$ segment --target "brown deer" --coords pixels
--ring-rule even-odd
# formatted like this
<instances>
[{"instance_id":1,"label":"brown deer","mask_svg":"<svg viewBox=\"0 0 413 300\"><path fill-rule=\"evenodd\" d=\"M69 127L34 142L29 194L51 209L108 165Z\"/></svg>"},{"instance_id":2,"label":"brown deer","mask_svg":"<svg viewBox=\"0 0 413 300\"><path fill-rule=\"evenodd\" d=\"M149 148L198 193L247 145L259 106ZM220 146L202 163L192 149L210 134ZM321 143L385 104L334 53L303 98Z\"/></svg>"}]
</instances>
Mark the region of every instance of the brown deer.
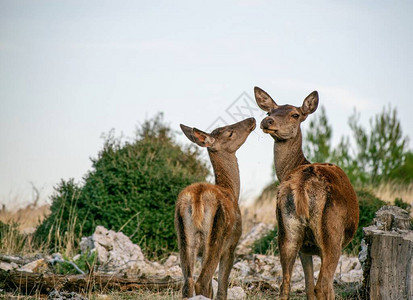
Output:
<instances>
[{"instance_id":1,"label":"brown deer","mask_svg":"<svg viewBox=\"0 0 413 300\"><path fill-rule=\"evenodd\" d=\"M261 129L272 136L274 140L274 159L276 174L280 183L277 195L277 206L276 211L278 226L278 241L283 274L280 299L289 299L290 285L293 266L298 252L304 270L307 299L334 299L333 278L342 250L352 239L358 226L359 210L356 194L346 174L336 165L325 163L310 163L302 153L302 136L300 125L307 117L317 109L318 103L318 94L316 90L306 97L301 107L297 107L290 105L277 105L268 94L256 86L254 90L256 100L259 107L269 115L261 121ZM315 287L314 279L312 255L319 255L322 261L319 276Z\"/></svg>"},{"instance_id":2,"label":"brown deer","mask_svg":"<svg viewBox=\"0 0 413 300\"><path fill-rule=\"evenodd\" d=\"M175 214L175 227L177 232L182 271L184 276L184 283L182 291L183 298L192 297L195 293L212 299L213 295L212 284L212 277L219 262L218 286L217 299L226 299L229 275L233 265L234 257L234 252L242 231L242 226L240 210L238 204L240 189L240 182L238 165L235 153L245 141L249 135L255 128L256 122L253 117L234 124L216 129L209 134L195 128L180 125L182 130L189 140L202 147L206 147L212 164L215 176L215 184L203 183L196 183L189 186L180 192L176 205ZM202 269L194 287L194 265L197 254L202 254Z\"/></svg>"}]
</instances>

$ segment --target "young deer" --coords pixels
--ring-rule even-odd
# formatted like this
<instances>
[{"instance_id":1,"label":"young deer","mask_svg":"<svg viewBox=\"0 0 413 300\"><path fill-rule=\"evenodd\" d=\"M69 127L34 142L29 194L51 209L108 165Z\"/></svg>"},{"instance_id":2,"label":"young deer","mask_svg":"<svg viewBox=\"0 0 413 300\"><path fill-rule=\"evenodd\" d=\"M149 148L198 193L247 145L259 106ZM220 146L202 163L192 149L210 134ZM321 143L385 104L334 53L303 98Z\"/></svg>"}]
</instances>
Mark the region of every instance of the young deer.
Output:
<instances>
[{"instance_id":1,"label":"young deer","mask_svg":"<svg viewBox=\"0 0 413 300\"><path fill-rule=\"evenodd\" d=\"M212 299L213 295L212 284L212 277L219 262L218 288L217 299L226 299L229 275L232 268L234 257L234 252L242 231L241 215L238 204L240 189L239 169L235 153L245 141L249 135L255 128L256 123L253 117L234 124L216 129L208 134L197 129L181 125L182 130L188 139L200 146L206 147L215 173L215 184L203 183L195 183L182 190L178 197L175 212L175 227L177 232L181 263L184 279L184 285L182 290L183 298L192 297L194 293L194 288L197 295L202 295ZM193 273L195 260L198 254L202 254L202 269L194 287Z\"/></svg>"},{"instance_id":2,"label":"young deer","mask_svg":"<svg viewBox=\"0 0 413 300\"><path fill-rule=\"evenodd\" d=\"M280 183L277 195L277 206L276 210L279 234L278 239L283 275L283 279L281 287L281 299L289 299L292 270L298 251L304 271L307 299L334 299L333 278L340 257L341 251L352 239L358 226L359 212L357 197L351 184L345 173L336 165L324 163L310 163L302 153L302 136L300 125L307 117L317 109L318 103L318 94L316 90L306 97L301 107L286 105L278 106L267 93L256 86L254 90L256 100L259 107L269 115L261 121L261 127L264 132L270 134L274 139L274 158L276 174ZM320 255L322 262L316 286L314 288L314 279L312 255Z\"/></svg>"}]
</instances>

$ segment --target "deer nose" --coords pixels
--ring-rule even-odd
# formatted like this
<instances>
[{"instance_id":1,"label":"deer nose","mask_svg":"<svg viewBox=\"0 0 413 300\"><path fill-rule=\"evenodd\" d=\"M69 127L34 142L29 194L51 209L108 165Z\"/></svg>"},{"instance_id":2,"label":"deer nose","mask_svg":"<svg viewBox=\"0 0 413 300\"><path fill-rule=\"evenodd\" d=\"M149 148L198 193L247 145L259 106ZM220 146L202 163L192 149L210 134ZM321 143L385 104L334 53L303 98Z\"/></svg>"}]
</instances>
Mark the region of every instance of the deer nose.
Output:
<instances>
[{"instance_id":1,"label":"deer nose","mask_svg":"<svg viewBox=\"0 0 413 300\"><path fill-rule=\"evenodd\" d=\"M274 120L270 117L266 117L266 118L262 120L261 125L262 128L268 128L272 125L274 124Z\"/></svg>"}]
</instances>

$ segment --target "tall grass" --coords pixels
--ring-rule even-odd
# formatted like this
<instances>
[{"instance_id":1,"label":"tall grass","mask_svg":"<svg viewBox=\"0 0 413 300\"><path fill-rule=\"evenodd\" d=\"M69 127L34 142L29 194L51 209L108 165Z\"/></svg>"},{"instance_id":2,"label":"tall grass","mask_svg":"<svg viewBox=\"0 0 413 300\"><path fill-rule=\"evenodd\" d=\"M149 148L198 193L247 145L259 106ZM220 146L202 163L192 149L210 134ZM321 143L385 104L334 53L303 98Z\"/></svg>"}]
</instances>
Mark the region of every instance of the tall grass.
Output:
<instances>
[{"instance_id":1,"label":"tall grass","mask_svg":"<svg viewBox=\"0 0 413 300\"><path fill-rule=\"evenodd\" d=\"M4 223L9 224L13 223L18 225L18 230L21 232L29 233L33 232L36 227L44 220L46 216L50 214L50 205L45 205L37 206L36 202L34 202L29 204L24 207L17 210L8 210L5 204L0 211L0 222Z\"/></svg>"},{"instance_id":2,"label":"tall grass","mask_svg":"<svg viewBox=\"0 0 413 300\"><path fill-rule=\"evenodd\" d=\"M42 250L34 243L33 237L33 233L35 229L50 212L48 205L37 206L37 200L23 208L16 210L7 210L7 207L3 205L2 209L0 211L0 253L5 254L25 255L28 254L37 253Z\"/></svg>"},{"instance_id":3,"label":"tall grass","mask_svg":"<svg viewBox=\"0 0 413 300\"><path fill-rule=\"evenodd\" d=\"M76 206L78 198L76 194L71 194L68 198L65 194L63 197L63 205L59 206L59 210L54 219L46 241L44 242L43 247L47 249L51 249L62 254L67 257L71 257L77 253L78 247L78 242L76 239L77 236L75 232L75 229L78 223L78 218L76 210ZM82 232L82 226L83 222L79 222L81 226L80 232ZM65 213L65 210L68 210L68 214ZM62 230L63 227L67 230Z\"/></svg>"},{"instance_id":4,"label":"tall grass","mask_svg":"<svg viewBox=\"0 0 413 300\"><path fill-rule=\"evenodd\" d=\"M400 199L405 202L413 206L413 182L409 184L404 184L392 181L388 181L388 182L380 184L377 189L371 188L372 192L379 198L385 201L390 203L394 203L395 199ZM412 215L413 217L413 210Z\"/></svg>"},{"instance_id":5,"label":"tall grass","mask_svg":"<svg viewBox=\"0 0 413 300\"><path fill-rule=\"evenodd\" d=\"M32 203L16 211L8 211L4 206L0 213L0 253L6 254L23 255L27 255L37 253L47 253L51 249L62 254L67 257L71 257L77 252L77 242L75 238L74 228L78 221L74 203L75 199L66 199L68 202L69 216L68 220L63 218L63 209L67 206L62 206L62 210L54 220L52 226L54 230L50 230L49 234L45 240L40 240L35 238L35 230L50 213L50 205L44 205L37 207L36 203ZM64 231L61 230L63 222L67 225L68 230Z\"/></svg>"},{"instance_id":6,"label":"tall grass","mask_svg":"<svg viewBox=\"0 0 413 300\"><path fill-rule=\"evenodd\" d=\"M277 183L272 183L266 187L258 198L252 203L248 205L241 205L240 208L242 213L243 225L243 233L249 232L253 226L259 223L263 223L276 225L275 211L276 209L276 203Z\"/></svg>"}]
</instances>

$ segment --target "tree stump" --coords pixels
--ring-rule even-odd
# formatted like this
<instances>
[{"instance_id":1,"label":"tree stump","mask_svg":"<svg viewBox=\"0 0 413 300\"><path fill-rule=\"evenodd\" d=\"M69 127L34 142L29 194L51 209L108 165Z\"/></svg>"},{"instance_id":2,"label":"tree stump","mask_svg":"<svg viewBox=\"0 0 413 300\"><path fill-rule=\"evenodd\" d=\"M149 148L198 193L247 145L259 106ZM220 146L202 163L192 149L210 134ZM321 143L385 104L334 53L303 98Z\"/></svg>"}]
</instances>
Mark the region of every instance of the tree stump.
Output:
<instances>
[{"instance_id":1,"label":"tree stump","mask_svg":"<svg viewBox=\"0 0 413 300\"><path fill-rule=\"evenodd\" d=\"M362 242L362 250L360 253L359 258L363 266L363 298L375 300L378 299L413 299L413 232L411 229L411 223L408 212L396 206L384 206L377 212L374 221L374 225L363 228L364 238Z\"/></svg>"}]
</instances>

